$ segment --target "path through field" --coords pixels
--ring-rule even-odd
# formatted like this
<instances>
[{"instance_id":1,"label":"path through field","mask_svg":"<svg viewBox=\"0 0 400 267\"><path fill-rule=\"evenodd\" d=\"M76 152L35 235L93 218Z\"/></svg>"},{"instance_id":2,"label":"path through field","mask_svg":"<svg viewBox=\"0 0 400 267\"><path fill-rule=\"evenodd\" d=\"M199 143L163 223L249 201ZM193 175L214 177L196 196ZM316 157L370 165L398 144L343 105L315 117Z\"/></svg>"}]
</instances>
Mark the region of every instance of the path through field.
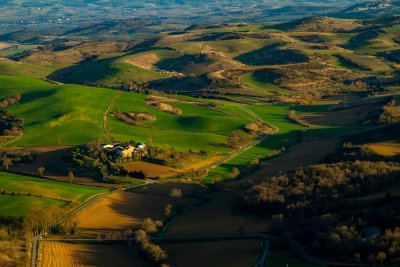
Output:
<instances>
[{"instance_id":1,"label":"path through field","mask_svg":"<svg viewBox=\"0 0 400 267\"><path fill-rule=\"evenodd\" d=\"M108 116L109 114L113 109L115 105L121 94L121 91L117 90L115 96L106 110L103 115L103 129L108 141L112 143L115 143L116 141L109 131L108 122Z\"/></svg>"}]
</instances>

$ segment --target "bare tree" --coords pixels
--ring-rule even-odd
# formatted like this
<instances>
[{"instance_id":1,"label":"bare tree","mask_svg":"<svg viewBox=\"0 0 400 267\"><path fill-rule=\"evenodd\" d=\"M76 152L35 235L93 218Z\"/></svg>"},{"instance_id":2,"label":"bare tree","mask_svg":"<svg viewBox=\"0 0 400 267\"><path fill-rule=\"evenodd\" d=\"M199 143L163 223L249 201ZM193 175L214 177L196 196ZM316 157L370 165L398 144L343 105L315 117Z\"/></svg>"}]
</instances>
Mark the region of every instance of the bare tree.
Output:
<instances>
[{"instance_id":1,"label":"bare tree","mask_svg":"<svg viewBox=\"0 0 400 267\"><path fill-rule=\"evenodd\" d=\"M37 169L37 170L41 177L43 177L45 171L45 167L42 166Z\"/></svg>"},{"instance_id":2,"label":"bare tree","mask_svg":"<svg viewBox=\"0 0 400 267\"><path fill-rule=\"evenodd\" d=\"M12 160L6 156L5 155L2 159L2 167L6 169L7 170L10 168L8 167L12 165Z\"/></svg>"},{"instance_id":3,"label":"bare tree","mask_svg":"<svg viewBox=\"0 0 400 267\"><path fill-rule=\"evenodd\" d=\"M68 172L69 183L73 183L74 177L74 173L71 171Z\"/></svg>"},{"instance_id":4,"label":"bare tree","mask_svg":"<svg viewBox=\"0 0 400 267\"><path fill-rule=\"evenodd\" d=\"M174 189L172 189L170 193L170 197L177 199L181 198L182 196L182 191L180 189L176 188Z\"/></svg>"}]
</instances>

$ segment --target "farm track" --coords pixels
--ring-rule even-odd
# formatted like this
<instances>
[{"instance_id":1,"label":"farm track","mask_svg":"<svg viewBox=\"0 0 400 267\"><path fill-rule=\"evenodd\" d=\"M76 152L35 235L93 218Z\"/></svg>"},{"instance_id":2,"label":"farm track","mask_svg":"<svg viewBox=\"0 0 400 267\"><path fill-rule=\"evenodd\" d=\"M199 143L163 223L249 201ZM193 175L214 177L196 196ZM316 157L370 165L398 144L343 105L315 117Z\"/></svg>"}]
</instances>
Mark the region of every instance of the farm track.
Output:
<instances>
[{"instance_id":1,"label":"farm track","mask_svg":"<svg viewBox=\"0 0 400 267\"><path fill-rule=\"evenodd\" d=\"M115 138L112 136L109 130L108 123L108 116L109 114L113 109L115 105L121 94L121 91L116 91L115 97L113 99L105 112L104 111L103 118L103 129L107 139L109 142L114 143L116 142Z\"/></svg>"},{"instance_id":2,"label":"farm track","mask_svg":"<svg viewBox=\"0 0 400 267\"><path fill-rule=\"evenodd\" d=\"M209 170L218 167L218 166L227 162L243 153L248 150L252 148L265 140L271 135L276 134L279 130L279 128L275 126L272 126L274 130L269 134L262 137L239 148L231 153L225 157L205 167L199 169L202 170ZM268 123L255 113L241 106L240 109L241 109L246 112L256 121L257 121L270 125L269 123Z\"/></svg>"}]
</instances>

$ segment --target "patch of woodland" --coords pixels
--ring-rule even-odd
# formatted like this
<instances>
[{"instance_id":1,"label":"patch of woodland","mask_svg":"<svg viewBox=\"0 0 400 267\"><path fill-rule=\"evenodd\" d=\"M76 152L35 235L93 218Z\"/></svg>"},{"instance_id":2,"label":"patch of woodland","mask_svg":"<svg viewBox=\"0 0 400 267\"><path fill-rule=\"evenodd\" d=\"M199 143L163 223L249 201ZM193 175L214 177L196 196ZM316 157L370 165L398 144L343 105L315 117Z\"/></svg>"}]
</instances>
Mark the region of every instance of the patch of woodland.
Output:
<instances>
[{"instance_id":1,"label":"patch of woodland","mask_svg":"<svg viewBox=\"0 0 400 267\"><path fill-rule=\"evenodd\" d=\"M194 151L190 149L184 151L180 151L170 147L166 146L161 147L153 146L149 146L147 150L147 154L141 158L145 161L161 165L172 167L180 167L188 163L197 161L200 159L207 157L208 153L204 150Z\"/></svg>"},{"instance_id":2,"label":"patch of woodland","mask_svg":"<svg viewBox=\"0 0 400 267\"><path fill-rule=\"evenodd\" d=\"M382 109L381 113L380 113L378 118L376 123L381 124L396 123L400 122L400 107L397 103L398 100L393 99L387 103Z\"/></svg>"},{"instance_id":3,"label":"patch of woodland","mask_svg":"<svg viewBox=\"0 0 400 267\"><path fill-rule=\"evenodd\" d=\"M143 123L143 122L150 121L154 121L158 118L146 112L134 112L136 111L130 112L122 112L118 110L114 112L113 113L114 117L123 122L127 124L130 124L135 126L144 127L150 127L150 126Z\"/></svg>"},{"instance_id":4,"label":"patch of woodland","mask_svg":"<svg viewBox=\"0 0 400 267\"><path fill-rule=\"evenodd\" d=\"M16 136L20 135L23 131L23 129L25 122L23 119L17 116L9 114L8 109L10 106L16 103L21 99L21 95L16 95L15 97L7 98L1 101L0 104L0 133L4 136Z\"/></svg>"},{"instance_id":5,"label":"patch of woodland","mask_svg":"<svg viewBox=\"0 0 400 267\"><path fill-rule=\"evenodd\" d=\"M331 260L356 262L354 263L367 262L374 264L386 264L398 267L400 255L400 199L400 195L392 195L391 189L400 185L400 164L396 162L370 161L352 161L327 164L320 164L277 175L269 178L253 187L242 195L240 202L242 210L264 216L272 217L273 222L270 227L271 232L285 236L292 250L304 256L303 246L310 250L312 255Z\"/></svg>"},{"instance_id":6,"label":"patch of woodland","mask_svg":"<svg viewBox=\"0 0 400 267\"><path fill-rule=\"evenodd\" d=\"M159 102L157 101L151 101L151 98L146 99L146 101L149 105L150 105L161 111L178 116L182 114L182 111L178 108L172 106L168 104Z\"/></svg>"},{"instance_id":7,"label":"patch of woodland","mask_svg":"<svg viewBox=\"0 0 400 267\"><path fill-rule=\"evenodd\" d=\"M234 131L229 134L228 139L226 145L227 147L235 149L238 149L250 143L250 138L240 131Z\"/></svg>"},{"instance_id":8,"label":"patch of woodland","mask_svg":"<svg viewBox=\"0 0 400 267\"><path fill-rule=\"evenodd\" d=\"M14 149L7 149L7 150L0 152L0 166L5 169L8 170L12 165L21 164L28 164L32 162L33 162L36 157L36 155L30 151L26 150Z\"/></svg>"},{"instance_id":9,"label":"patch of woodland","mask_svg":"<svg viewBox=\"0 0 400 267\"><path fill-rule=\"evenodd\" d=\"M274 132L274 128L270 125L264 122L258 121L253 121L243 126L243 130L251 134L262 136L273 133Z\"/></svg>"}]
</instances>

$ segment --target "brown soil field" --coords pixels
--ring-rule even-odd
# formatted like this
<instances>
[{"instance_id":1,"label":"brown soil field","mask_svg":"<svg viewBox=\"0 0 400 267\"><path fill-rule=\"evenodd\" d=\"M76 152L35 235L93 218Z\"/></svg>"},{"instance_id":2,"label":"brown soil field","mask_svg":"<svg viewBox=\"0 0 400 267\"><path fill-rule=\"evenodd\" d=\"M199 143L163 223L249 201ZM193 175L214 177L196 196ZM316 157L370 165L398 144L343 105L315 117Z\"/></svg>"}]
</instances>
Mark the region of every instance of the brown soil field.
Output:
<instances>
[{"instance_id":1,"label":"brown soil field","mask_svg":"<svg viewBox=\"0 0 400 267\"><path fill-rule=\"evenodd\" d=\"M395 156L400 154L400 143L393 141L389 141L385 142L371 143L363 145L363 147L369 148L371 150L375 153L382 156L389 157Z\"/></svg>"},{"instance_id":2,"label":"brown soil field","mask_svg":"<svg viewBox=\"0 0 400 267\"><path fill-rule=\"evenodd\" d=\"M11 166L9 170L30 174L38 175L37 169L40 167L45 167L46 170L44 174L45 177L56 180L65 182L69 182L68 173L70 169L67 162L63 158L69 150L70 151L73 147L71 146L37 146L35 147L26 147L8 148L4 148L0 149L0 151L5 151L9 150L14 149L25 151L29 151L37 155L37 158L32 163L23 165L19 165ZM72 182L78 184L105 187L116 188L121 187L120 185L103 183L97 181L89 177L85 177L75 176Z\"/></svg>"},{"instance_id":3,"label":"brown soil field","mask_svg":"<svg viewBox=\"0 0 400 267\"><path fill-rule=\"evenodd\" d=\"M243 192L239 190L233 190L220 193L213 193L206 196L211 200L205 204L195 207L175 219L168 229L167 236L197 236L217 234L238 234L242 224L244 227L244 232L249 233L268 231L269 222L267 219L246 214L237 213L235 205L237 197Z\"/></svg>"},{"instance_id":4,"label":"brown soil field","mask_svg":"<svg viewBox=\"0 0 400 267\"><path fill-rule=\"evenodd\" d=\"M46 170L45 175L48 176L67 176L68 170L67 163L63 159L67 152L74 148L70 146L39 146L35 147L28 147L8 148L4 150L13 149L25 151L29 151L37 155L37 158L32 163L21 166L12 166L11 169L16 171L28 173L33 174L38 174L37 169L40 167L45 167Z\"/></svg>"},{"instance_id":5,"label":"brown soil field","mask_svg":"<svg viewBox=\"0 0 400 267\"><path fill-rule=\"evenodd\" d=\"M163 218L165 206L173 201L170 197L164 196L147 195L143 194L137 194L129 192L115 192L98 201L75 216L78 223L78 227L83 230L114 230L133 229L137 227L144 218L161 219Z\"/></svg>"},{"instance_id":6,"label":"brown soil field","mask_svg":"<svg viewBox=\"0 0 400 267\"><path fill-rule=\"evenodd\" d=\"M176 175L183 172L199 169L207 166L223 158L223 156L211 156L205 160L199 161L195 163L187 165L181 168L177 169L166 166L151 163L142 161L136 161L124 163L122 164L127 170L132 171L144 171L149 178L156 178L158 177L163 178Z\"/></svg>"},{"instance_id":7,"label":"brown soil field","mask_svg":"<svg viewBox=\"0 0 400 267\"><path fill-rule=\"evenodd\" d=\"M134 162L129 162L122 164L128 171L144 171L147 175L147 177L152 178L154 178L158 177L163 178L175 175L177 175L180 171L170 167L155 164L142 161L132 161Z\"/></svg>"},{"instance_id":8,"label":"brown soil field","mask_svg":"<svg viewBox=\"0 0 400 267\"><path fill-rule=\"evenodd\" d=\"M39 266L44 267L50 267L91 266L101 267L114 266L122 266L120 267L128 266L141 267L150 266L147 262L134 252L133 247L121 244L103 244L99 245L87 244L77 244L57 242L48 241L44 241L42 245L41 261Z\"/></svg>"},{"instance_id":9,"label":"brown soil field","mask_svg":"<svg viewBox=\"0 0 400 267\"><path fill-rule=\"evenodd\" d=\"M215 267L226 266L235 267L252 266L257 261L261 254L260 245L260 241L239 240L241 241L226 241L216 242L194 243L187 243L162 245L162 248L166 250L168 256L171 260L169 262L171 266L178 267L184 267L188 266L195 267L201 267L205 266L210 267Z\"/></svg>"},{"instance_id":10,"label":"brown soil field","mask_svg":"<svg viewBox=\"0 0 400 267\"><path fill-rule=\"evenodd\" d=\"M195 191L204 193L207 189L207 188L199 184L180 183L176 182L167 182L165 183L152 184L152 185L131 189L128 191L140 194L153 195L158 195L169 196L171 190L176 189L174 188L180 189L184 197L185 196L192 194L190 193L196 192Z\"/></svg>"},{"instance_id":11,"label":"brown soil field","mask_svg":"<svg viewBox=\"0 0 400 267\"><path fill-rule=\"evenodd\" d=\"M151 53L149 54L145 54L133 57L131 57L127 58L123 61L129 64L133 65L146 69L152 69L155 64L159 62L160 58L156 55Z\"/></svg>"},{"instance_id":12,"label":"brown soil field","mask_svg":"<svg viewBox=\"0 0 400 267\"><path fill-rule=\"evenodd\" d=\"M280 156L274 158L265 162L265 164L257 171L249 175L247 178L252 180L255 182L259 182L265 179L269 176L274 175L281 171L286 171L293 170L300 167L303 167L317 163L324 159L327 156L335 151L340 143L341 139L329 139L327 140L309 141L297 144L293 146L286 152Z\"/></svg>"},{"instance_id":13,"label":"brown soil field","mask_svg":"<svg viewBox=\"0 0 400 267\"><path fill-rule=\"evenodd\" d=\"M352 108L335 111L329 112L318 113L309 114L301 116L301 119L305 120L311 124L315 126L319 125L323 126L332 125L343 125L356 124L361 122L367 119L369 114L372 112L378 111L381 107L378 105L362 105L364 106L359 106Z\"/></svg>"}]
</instances>

